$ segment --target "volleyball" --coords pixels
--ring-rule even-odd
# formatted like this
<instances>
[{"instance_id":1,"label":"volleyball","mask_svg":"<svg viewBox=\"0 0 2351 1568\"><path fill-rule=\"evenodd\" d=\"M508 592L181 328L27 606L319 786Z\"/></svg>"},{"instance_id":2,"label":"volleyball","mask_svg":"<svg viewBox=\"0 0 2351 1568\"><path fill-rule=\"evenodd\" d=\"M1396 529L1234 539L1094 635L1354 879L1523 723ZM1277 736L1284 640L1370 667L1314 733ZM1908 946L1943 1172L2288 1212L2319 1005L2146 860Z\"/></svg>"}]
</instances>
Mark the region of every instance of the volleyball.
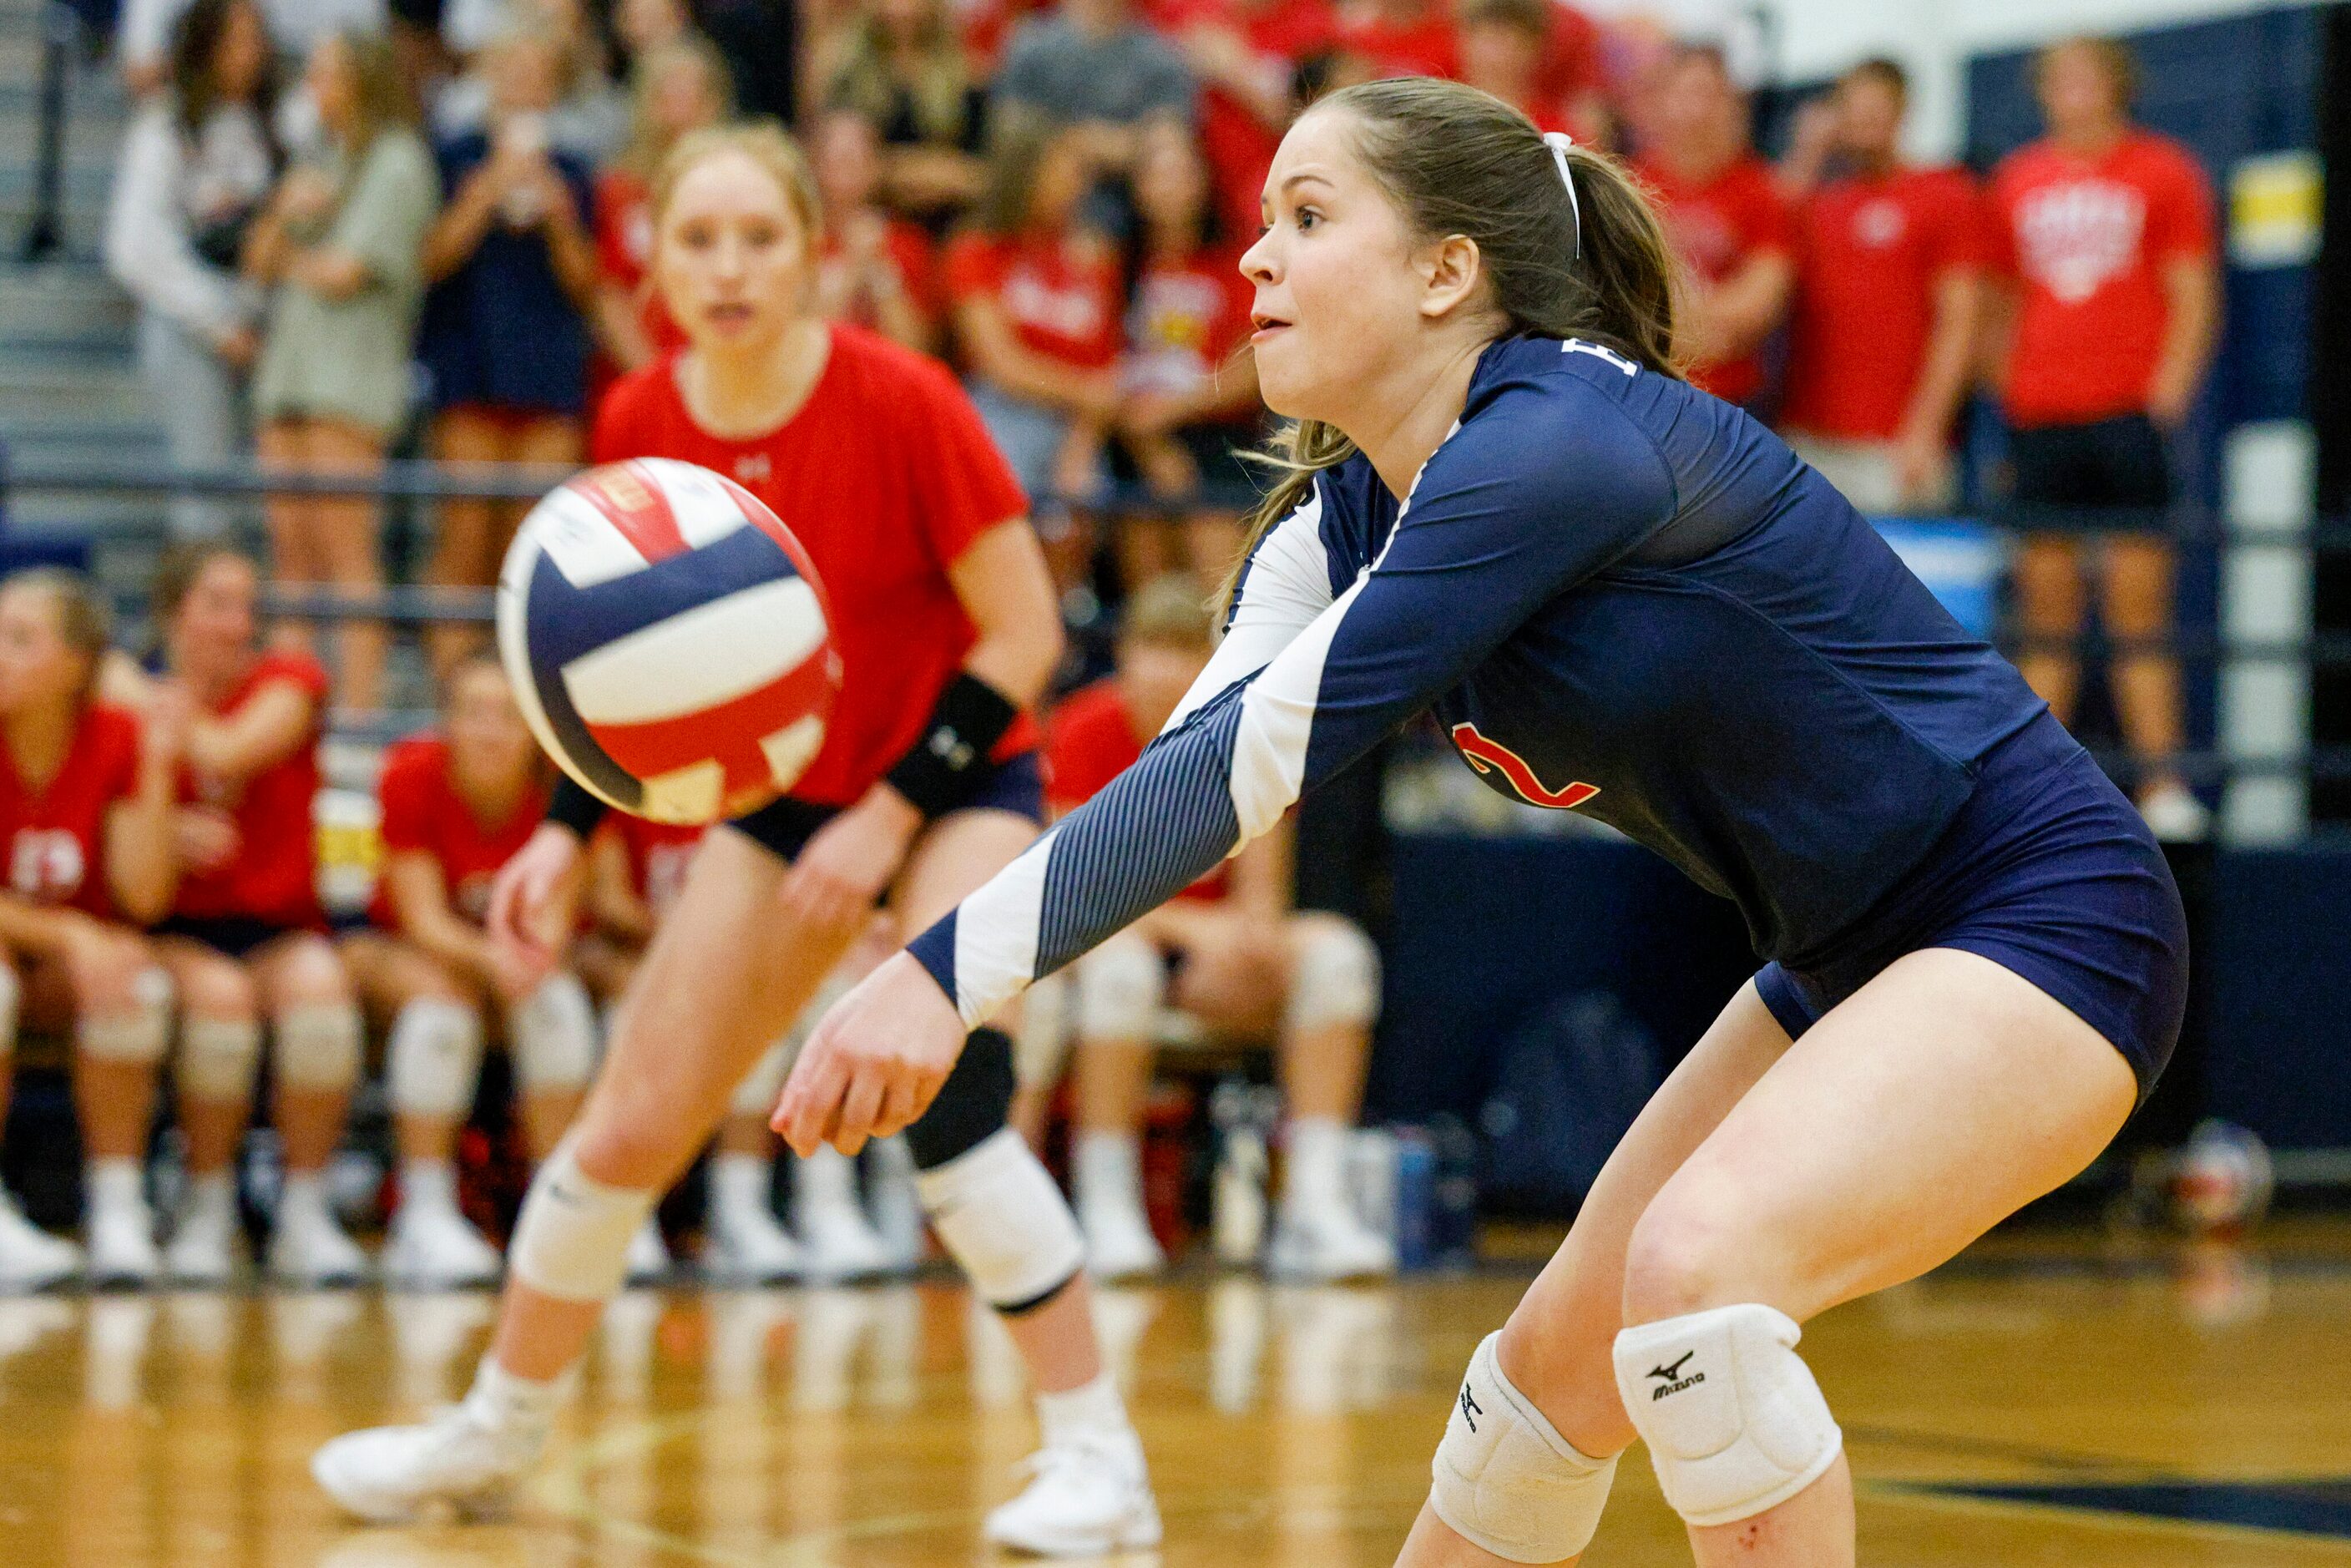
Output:
<instances>
[{"instance_id":1,"label":"volleyball","mask_svg":"<svg viewBox=\"0 0 2351 1568\"><path fill-rule=\"evenodd\" d=\"M614 808L660 822L702 825L755 809L791 788L820 750L841 675L824 591L805 549L771 509L727 478L685 462L646 458L597 468L569 480L539 501L520 526L502 566L496 608L499 653L538 743L574 780Z\"/></svg>"}]
</instances>

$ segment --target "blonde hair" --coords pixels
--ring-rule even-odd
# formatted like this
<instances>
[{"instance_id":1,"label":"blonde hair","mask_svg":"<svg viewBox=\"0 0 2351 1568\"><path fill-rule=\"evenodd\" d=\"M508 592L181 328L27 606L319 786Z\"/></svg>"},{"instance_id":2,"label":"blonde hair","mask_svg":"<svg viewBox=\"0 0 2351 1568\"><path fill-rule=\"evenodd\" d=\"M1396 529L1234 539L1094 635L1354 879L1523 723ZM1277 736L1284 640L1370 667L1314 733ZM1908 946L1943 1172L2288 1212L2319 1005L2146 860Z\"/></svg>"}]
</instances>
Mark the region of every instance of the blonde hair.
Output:
<instances>
[{"instance_id":1,"label":"blonde hair","mask_svg":"<svg viewBox=\"0 0 2351 1568\"><path fill-rule=\"evenodd\" d=\"M768 119L696 130L681 138L661 162L651 187L651 208L657 233L680 182L699 164L727 152L740 153L758 165L774 180L803 226L812 247L822 237L820 196L809 162L799 144L778 123Z\"/></svg>"},{"instance_id":2,"label":"blonde hair","mask_svg":"<svg viewBox=\"0 0 2351 1568\"><path fill-rule=\"evenodd\" d=\"M959 143L970 109L967 97L972 81L967 57L946 0L926 0L914 72L905 85L913 118L925 141ZM883 23L877 15L868 15L858 24L840 64L824 89L824 108L850 108L878 125L893 113L898 84L892 68Z\"/></svg>"},{"instance_id":3,"label":"blonde hair","mask_svg":"<svg viewBox=\"0 0 2351 1568\"><path fill-rule=\"evenodd\" d=\"M652 103L660 79L671 69L688 65L699 69L717 103L722 122L732 115L735 105L735 86L730 68L715 46L698 35L689 35L649 50L634 63L630 78L631 137L617 162L638 178L650 181L658 173L668 149L660 144Z\"/></svg>"},{"instance_id":4,"label":"blonde hair","mask_svg":"<svg viewBox=\"0 0 2351 1568\"><path fill-rule=\"evenodd\" d=\"M1150 580L1130 596L1122 613L1118 632L1118 643L1207 651L1216 641L1216 622L1195 579L1186 572L1169 572Z\"/></svg>"},{"instance_id":5,"label":"blonde hair","mask_svg":"<svg viewBox=\"0 0 2351 1568\"><path fill-rule=\"evenodd\" d=\"M0 578L0 593L21 587L42 592L51 602L60 640L86 663L86 674L80 700L87 702L95 687L111 636L111 615L88 579L80 573L57 567L34 567Z\"/></svg>"},{"instance_id":6,"label":"blonde hair","mask_svg":"<svg viewBox=\"0 0 2351 1568\"><path fill-rule=\"evenodd\" d=\"M331 36L344 51L347 68L351 72L360 131L345 152L355 163L380 134L393 128L414 130L419 118L416 101L401 67L393 46L388 38L347 27Z\"/></svg>"}]
</instances>

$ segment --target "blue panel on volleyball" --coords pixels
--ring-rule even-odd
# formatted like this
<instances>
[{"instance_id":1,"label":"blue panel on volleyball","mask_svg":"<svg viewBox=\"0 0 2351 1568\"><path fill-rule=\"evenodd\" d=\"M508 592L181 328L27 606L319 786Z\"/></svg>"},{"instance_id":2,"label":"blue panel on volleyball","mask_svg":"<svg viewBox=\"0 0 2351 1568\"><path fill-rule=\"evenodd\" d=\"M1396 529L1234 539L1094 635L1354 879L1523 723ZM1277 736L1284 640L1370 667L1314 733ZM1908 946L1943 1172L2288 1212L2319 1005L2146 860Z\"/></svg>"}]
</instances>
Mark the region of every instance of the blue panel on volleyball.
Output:
<instances>
[{"instance_id":1,"label":"blue panel on volleyball","mask_svg":"<svg viewBox=\"0 0 2351 1568\"><path fill-rule=\"evenodd\" d=\"M1971 633L1990 640L1997 623L1999 586L2005 565L2005 548L1998 531L1968 518L1872 518L1880 535L1951 614Z\"/></svg>"}]
</instances>

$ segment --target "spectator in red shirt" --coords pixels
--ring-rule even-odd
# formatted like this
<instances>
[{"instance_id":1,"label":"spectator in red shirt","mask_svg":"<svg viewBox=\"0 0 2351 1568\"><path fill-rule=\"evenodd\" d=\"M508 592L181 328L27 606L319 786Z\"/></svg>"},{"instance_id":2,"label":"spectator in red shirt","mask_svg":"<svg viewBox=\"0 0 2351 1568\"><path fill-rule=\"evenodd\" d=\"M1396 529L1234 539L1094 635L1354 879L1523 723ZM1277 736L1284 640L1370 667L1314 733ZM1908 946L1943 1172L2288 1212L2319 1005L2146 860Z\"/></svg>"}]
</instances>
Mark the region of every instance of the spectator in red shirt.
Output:
<instances>
[{"instance_id":1,"label":"spectator in red shirt","mask_svg":"<svg viewBox=\"0 0 2351 1568\"><path fill-rule=\"evenodd\" d=\"M524 1134L533 1159L544 1159L576 1113L591 1072L596 1047L592 1008L576 976L561 968L542 982L493 945L483 927L492 878L543 820L549 798L548 772L496 658L477 654L458 665L445 686L442 733L400 742L387 755L380 788L385 861L372 917L376 929L346 938L343 951L368 1009L391 1021L386 1071L400 1159L400 1200L384 1257L387 1279L413 1285L449 1286L487 1281L498 1272L499 1256L459 1211L453 1159L457 1134L473 1107L486 1034L500 1032L514 1064Z\"/></svg>"},{"instance_id":2,"label":"spectator in red shirt","mask_svg":"<svg viewBox=\"0 0 2351 1568\"><path fill-rule=\"evenodd\" d=\"M1289 1118L1287 1180L1269 1265L1280 1274L1323 1280L1392 1272L1394 1249L1353 1210L1344 1174L1344 1149L1355 1117L1380 996L1377 955L1366 936L1340 915L1293 911L1288 830L1268 835L1074 966L1068 988L1076 1049L1076 1124L1071 1164L1075 1206L1087 1239L1090 1268L1102 1278L1158 1272L1166 1260L1146 1220L1140 1177L1139 1134L1164 1006L1173 1006L1217 1038L1277 1041ZM1064 698L1049 725L1050 805L1057 817L1078 808L1138 758L1142 747L1162 728L1209 658L1215 632L1196 581L1179 575L1146 583L1128 601L1114 675ZM1050 1079L1053 1064L1031 1059L1031 1076ZM1050 999L1031 998L1031 1009L1050 1011ZM1046 1084L1027 1085L1031 1108Z\"/></svg>"},{"instance_id":3,"label":"spectator in red shirt","mask_svg":"<svg viewBox=\"0 0 2351 1568\"><path fill-rule=\"evenodd\" d=\"M280 1136L285 1169L267 1266L272 1278L306 1286L357 1281L367 1260L335 1221L322 1185L324 1168L340 1141L362 1049L362 1026L349 977L327 936L318 902L313 804L321 784L317 753L328 696L327 673L307 653L263 651L258 641L260 574L253 560L226 544L199 544L167 552L151 586L151 612L161 632L162 672L151 677L118 655L107 672L110 691L137 710L183 701L193 710L179 786L176 841L183 870L169 917L157 930L156 950L176 984L183 1009L175 1079L190 1181L163 1262L174 1280L218 1285L233 1274L243 1235L235 1196L235 1155L252 1108L265 1019L274 1038L274 1124Z\"/></svg>"},{"instance_id":4,"label":"spectator in red shirt","mask_svg":"<svg viewBox=\"0 0 2351 1568\"><path fill-rule=\"evenodd\" d=\"M1086 127L1019 127L1004 137L984 225L958 235L946 251L944 271L958 346L969 373L969 394L1023 488L1039 500L1038 521L1052 545L1070 539L1071 507L1095 496L1104 484L1103 453L1107 432L1117 413L1122 282L1120 258L1109 237L1081 222L1080 213L1096 173Z\"/></svg>"},{"instance_id":5,"label":"spectator in red shirt","mask_svg":"<svg viewBox=\"0 0 2351 1568\"><path fill-rule=\"evenodd\" d=\"M1899 139L1907 101L1907 76L1892 60L1873 58L1846 72L1831 96L1830 149L1841 171L1812 193L1800 210L1796 292L1782 424L1796 450L1864 511L1881 514L1948 507L1952 499L1950 444L1953 422L1970 379L1982 289L1982 220L1974 184L1962 169L1909 167L1901 157Z\"/></svg>"},{"instance_id":6,"label":"spectator in red shirt","mask_svg":"<svg viewBox=\"0 0 2351 1568\"><path fill-rule=\"evenodd\" d=\"M936 228L981 197L987 184L987 89L977 79L946 0L876 0L845 40L838 63L823 85L822 108L852 110L872 123L883 146L883 189L893 208Z\"/></svg>"},{"instance_id":7,"label":"spectator in red shirt","mask_svg":"<svg viewBox=\"0 0 2351 1568\"><path fill-rule=\"evenodd\" d=\"M98 1282L147 1283L160 1270L142 1176L159 1064L170 1039L170 985L138 928L164 915L178 874L172 837L174 785L188 720L184 700L162 702L144 727L125 709L93 700L108 636L106 616L86 582L66 572L41 569L0 582L0 850L7 881L0 890L0 1114L3 1121L18 1019L70 1029L75 1038L74 1091L85 1150L89 1272ZM81 1271L81 1251L33 1228L0 1192L0 1282L30 1289Z\"/></svg>"},{"instance_id":8,"label":"spectator in red shirt","mask_svg":"<svg viewBox=\"0 0 2351 1568\"><path fill-rule=\"evenodd\" d=\"M1253 235L1260 224L1262 187L1281 134L1299 110L1298 78L1301 66L1329 49L1335 21L1328 0L1159 0L1150 10L1155 25L1176 40L1201 87L1198 107L1200 144L1213 171L1217 211L1229 235Z\"/></svg>"},{"instance_id":9,"label":"spectator in red shirt","mask_svg":"<svg viewBox=\"0 0 2351 1568\"><path fill-rule=\"evenodd\" d=\"M1334 87L1390 77L1421 75L1452 78L1459 75L1460 64L1450 10L1434 0L1338 0L1333 41L1342 57L1332 82Z\"/></svg>"},{"instance_id":10,"label":"spectator in red shirt","mask_svg":"<svg viewBox=\"0 0 2351 1568\"><path fill-rule=\"evenodd\" d=\"M927 235L913 223L893 217L877 204L882 175L878 141L870 123L853 111L833 110L820 117L811 136L810 161L823 211L823 232L817 249L816 314L866 328L917 351L927 352L935 347L935 323L932 296L933 251Z\"/></svg>"},{"instance_id":11,"label":"spectator in red shirt","mask_svg":"<svg viewBox=\"0 0 2351 1568\"><path fill-rule=\"evenodd\" d=\"M2033 646L2018 662L2062 719L2073 712L2080 667L2073 649L2086 617L2085 568L2095 546L2104 625L2127 647L2114 666L2116 704L2126 737L2141 766L2140 805L2160 837L2200 838L2208 814L2169 763L2184 742L2177 662L2148 645L2171 632L2173 551L2165 531L2173 494L2167 440L2188 418L2216 348L2220 295L2210 182L2184 147L2132 123L2133 63L2124 47L2109 39L2074 38L2050 47L2040 57L2036 84L2049 135L2009 157L1993 176L1994 235L2003 282L1989 348L2010 429L2016 504L2031 512L2013 570L2021 624Z\"/></svg>"},{"instance_id":12,"label":"spectator in red shirt","mask_svg":"<svg viewBox=\"0 0 2351 1568\"><path fill-rule=\"evenodd\" d=\"M1240 498L1257 493L1256 475L1241 455L1259 436L1261 412L1253 358L1246 352L1254 290L1238 270L1238 248L1217 237L1207 169L1189 129L1166 123L1144 134L1133 187L1144 254L1129 309L1117 432L1154 497L1187 506L1180 520L1129 517L1120 529L1123 580L1137 585L1177 567L1192 570L1205 594L1229 569L1240 547Z\"/></svg>"},{"instance_id":13,"label":"spectator in red shirt","mask_svg":"<svg viewBox=\"0 0 2351 1568\"><path fill-rule=\"evenodd\" d=\"M1690 286L1677 319L1677 347L1691 357L1691 382L1731 402L1750 404L1765 391L1764 346L1786 318L1794 279L1792 222L1770 169L1750 150L1747 100L1732 79L1720 49L1703 44L1679 47L1658 74L1646 120L1652 141L1635 162L1635 171L1653 190Z\"/></svg>"},{"instance_id":14,"label":"spectator in red shirt","mask_svg":"<svg viewBox=\"0 0 2351 1568\"><path fill-rule=\"evenodd\" d=\"M723 121L732 110L733 93L725 61L706 41L693 37L649 50L636 62L632 78L632 136L623 153L601 173L596 183L594 225L599 276L595 311L598 341L607 361L595 390L599 399L614 369L623 374L681 345L683 338L650 286L648 272L653 243L652 194L654 181L672 147L689 131Z\"/></svg>"},{"instance_id":15,"label":"spectator in red shirt","mask_svg":"<svg viewBox=\"0 0 2351 1568\"><path fill-rule=\"evenodd\" d=\"M1468 0L1459 12L1457 38L1461 79L1518 108L1543 131L1576 131L1567 103L1546 94L1546 64L1552 43L1552 14L1559 9L1551 0Z\"/></svg>"}]
</instances>

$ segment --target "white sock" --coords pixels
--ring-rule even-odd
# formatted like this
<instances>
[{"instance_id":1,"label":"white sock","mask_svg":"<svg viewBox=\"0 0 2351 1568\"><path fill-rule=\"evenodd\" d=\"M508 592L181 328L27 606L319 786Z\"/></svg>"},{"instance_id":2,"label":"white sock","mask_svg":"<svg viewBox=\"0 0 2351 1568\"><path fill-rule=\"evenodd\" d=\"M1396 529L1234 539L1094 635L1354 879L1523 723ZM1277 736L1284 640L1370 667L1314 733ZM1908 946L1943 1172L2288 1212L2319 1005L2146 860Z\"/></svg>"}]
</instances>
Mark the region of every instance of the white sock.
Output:
<instances>
[{"instance_id":1,"label":"white sock","mask_svg":"<svg viewBox=\"0 0 2351 1568\"><path fill-rule=\"evenodd\" d=\"M1101 1206L1112 1206L1139 1213L1144 1209L1140 1166L1140 1140L1134 1134L1120 1131L1086 1130L1079 1134L1072 1154L1071 1173L1076 1206L1083 1213Z\"/></svg>"},{"instance_id":2,"label":"white sock","mask_svg":"<svg viewBox=\"0 0 2351 1568\"><path fill-rule=\"evenodd\" d=\"M797 1204L811 1211L848 1211L863 1217L858 1196L855 1166L850 1157L827 1145L800 1161L795 1174Z\"/></svg>"},{"instance_id":3,"label":"white sock","mask_svg":"<svg viewBox=\"0 0 2351 1568\"><path fill-rule=\"evenodd\" d=\"M183 1217L189 1217L232 1213L235 1206L235 1188L231 1172L221 1171L191 1175L183 1205Z\"/></svg>"},{"instance_id":4,"label":"white sock","mask_svg":"<svg viewBox=\"0 0 2351 1568\"><path fill-rule=\"evenodd\" d=\"M1283 1203L1286 1211L1295 1214L1332 1212L1349 1207L1345 1168L1350 1130L1347 1124L1334 1117L1300 1117L1289 1123Z\"/></svg>"},{"instance_id":5,"label":"white sock","mask_svg":"<svg viewBox=\"0 0 2351 1568\"><path fill-rule=\"evenodd\" d=\"M411 1158L401 1162L401 1207L403 1211L421 1213L428 1209L442 1211L452 1217L458 1217L455 1163L447 1159Z\"/></svg>"},{"instance_id":6,"label":"white sock","mask_svg":"<svg viewBox=\"0 0 2351 1568\"><path fill-rule=\"evenodd\" d=\"M112 1157L91 1160L86 1167L86 1183L89 1206L92 1214L120 1211L142 1213L146 1207L141 1163L132 1157Z\"/></svg>"},{"instance_id":7,"label":"white sock","mask_svg":"<svg viewBox=\"0 0 2351 1568\"><path fill-rule=\"evenodd\" d=\"M1106 1369L1092 1381L1075 1389L1058 1394L1039 1393L1036 1402L1045 1445L1051 1448L1084 1439L1123 1437L1131 1431L1131 1426L1116 1380Z\"/></svg>"},{"instance_id":8,"label":"white sock","mask_svg":"<svg viewBox=\"0 0 2351 1568\"><path fill-rule=\"evenodd\" d=\"M478 1365L476 1377L464 1402L469 1414L492 1430L527 1429L544 1434L568 1391L569 1375L547 1382L523 1378L505 1371L494 1355L486 1354Z\"/></svg>"},{"instance_id":9,"label":"white sock","mask_svg":"<svg viewBox=\"0 0 2351 1568\"><path fill-rule=\"evenodd\" d=\"M756 1154L721 1152L713 1158L709 1171L710 1207L714 1218L768 1211L772 1165L768 1158Z\"/></svg>"},{"instance_id":10,"label":"white sock","mask_svg":"<svg viewBox=\"0 0 2351 1568\"><path fill-rule=\"evenodd\" d=\"M304 1222L329 1217L321 1173L315 1171L288 1171L282 1175L277 1216L280 1224L291 1219Z\"/></svg>"}]
</instances>

